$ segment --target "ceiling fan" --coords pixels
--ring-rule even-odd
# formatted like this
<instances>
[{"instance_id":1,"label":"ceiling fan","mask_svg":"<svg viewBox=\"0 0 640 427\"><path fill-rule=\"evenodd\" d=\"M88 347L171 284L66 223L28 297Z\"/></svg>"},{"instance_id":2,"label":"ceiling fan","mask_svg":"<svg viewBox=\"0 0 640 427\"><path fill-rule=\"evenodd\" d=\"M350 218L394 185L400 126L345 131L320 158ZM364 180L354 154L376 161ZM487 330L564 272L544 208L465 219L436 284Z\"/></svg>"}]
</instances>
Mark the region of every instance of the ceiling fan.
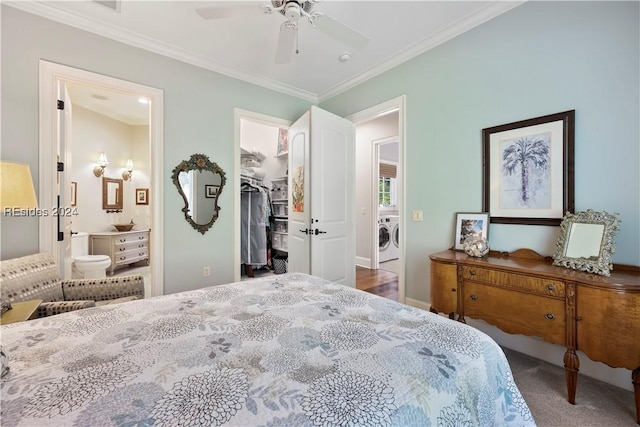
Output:
<instances>
[{"instance_id":1,"label":"ceiling fan","mask_svg":"<svg viewBox=\"0 0 640 427\"><path fill-rule=\"evenodd\" d=\"M354 49L361 49L369 42L368 38L321 12L313 10L315 5L323 0L271 0L271 4L255 5L217 6L196 9L197 13L204 19L221 19L236 16L246 16L250 14L271 14L277 11L288 19L281 24L276 53L276 63L283 64L290 62L296 41L299 20L304 17L315 28Z\"/></svg>"}]
</instances>

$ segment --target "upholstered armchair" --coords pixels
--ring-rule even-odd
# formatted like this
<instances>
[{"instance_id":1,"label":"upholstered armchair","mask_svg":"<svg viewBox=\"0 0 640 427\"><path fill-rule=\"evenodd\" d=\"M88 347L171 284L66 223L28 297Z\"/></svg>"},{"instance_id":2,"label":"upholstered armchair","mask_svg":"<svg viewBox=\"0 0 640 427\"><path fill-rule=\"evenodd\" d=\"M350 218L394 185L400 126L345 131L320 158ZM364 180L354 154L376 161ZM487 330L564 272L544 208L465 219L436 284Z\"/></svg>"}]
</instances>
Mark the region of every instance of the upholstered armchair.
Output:
<instances>
[{"instance_id":1,"label":"upholstered armchair","mask_svg":"<svg viewBox=\"0 0 640 427\"><path fill-rule=\"evenodd\" d=\"M107 278L62 280L59 275L58 267L55 263L51 254L45 252L7 260L0 261L0 290L2 302L7 302L11 303L30 300L43 300L38 308L36 316L43 317L74 310L144 298L144 280L142 275L116 276Z\"/></svg>"}]
</instances>

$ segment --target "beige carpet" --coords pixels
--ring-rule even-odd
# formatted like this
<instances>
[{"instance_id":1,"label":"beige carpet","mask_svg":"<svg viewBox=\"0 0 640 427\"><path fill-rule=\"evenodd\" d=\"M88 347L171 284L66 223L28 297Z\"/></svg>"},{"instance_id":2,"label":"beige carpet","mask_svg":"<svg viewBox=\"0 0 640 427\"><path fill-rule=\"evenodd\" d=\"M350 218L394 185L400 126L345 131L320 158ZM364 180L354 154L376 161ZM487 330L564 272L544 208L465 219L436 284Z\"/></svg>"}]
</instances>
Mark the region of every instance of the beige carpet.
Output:
<instances>
[{"instance_id":1,"label":"beige carpet","mask_svg":"<svg viewBox=\"0 0 640 427\"><path fill-rule=\"evenodd\" d=\"M566 382L563 368L548 363L509 349L503 348L510 363L515 380L539 427L555 426L560 427L585 427L589 426L606 427L623 426L638 427L635 420L635 404L633 392L626 390L592 378L579 374L576 395L576 404L572 405L566 401Z\"/></svg>"}]
</instances>

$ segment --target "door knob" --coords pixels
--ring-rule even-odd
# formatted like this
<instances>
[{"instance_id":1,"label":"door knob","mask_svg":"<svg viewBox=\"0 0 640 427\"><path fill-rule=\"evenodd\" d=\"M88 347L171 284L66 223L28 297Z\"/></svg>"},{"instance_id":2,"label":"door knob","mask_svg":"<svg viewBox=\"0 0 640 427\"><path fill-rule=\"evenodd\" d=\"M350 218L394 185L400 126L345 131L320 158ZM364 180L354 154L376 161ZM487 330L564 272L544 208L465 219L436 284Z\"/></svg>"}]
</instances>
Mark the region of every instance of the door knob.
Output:
<instances>
[{"instance_id":1,"label":"door knob","mask_svg":"<svg viewBox=\"0 0 640 427\"><path fill-rule=\"evenodd\" d=\"M315 235L322 234L326 234L326 231L321 231L317 229L315 229L314 233Z\"/></svg>"}]
</instances>

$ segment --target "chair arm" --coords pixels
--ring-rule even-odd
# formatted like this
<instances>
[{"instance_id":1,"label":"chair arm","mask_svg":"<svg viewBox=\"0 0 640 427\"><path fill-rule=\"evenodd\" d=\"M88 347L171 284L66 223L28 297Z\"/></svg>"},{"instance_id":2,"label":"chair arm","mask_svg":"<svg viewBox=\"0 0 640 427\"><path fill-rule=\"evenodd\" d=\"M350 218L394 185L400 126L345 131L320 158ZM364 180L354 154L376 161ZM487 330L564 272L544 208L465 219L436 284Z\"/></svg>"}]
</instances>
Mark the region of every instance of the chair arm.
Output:
<instances>
[{"instance_id":1,"label":"chair arm","mask_svg":"<svg viewBox=\"0 0 640 427\"><path fill-rule=\"evenodd\" d=\"M82 301L69 301L47 302L43 302L38 306L37 315L38 318L77 310L86 308L95 307L95 301L91 300L86 300Z\"/></svg>"},{"instance_id":2,"label":"chair arm","mask_svg":"<svg viewBox=\"0 0 640 427\"><path fill-rule=\"evenodd\" d=\"M133 296L143 300L144 296L144 279L142 275L129 275L127 276L117 276L105 278L93 279L78 279L62 281L62 286L65 300L88 300L101 301Z\"/></svg>"}]
</instances>

